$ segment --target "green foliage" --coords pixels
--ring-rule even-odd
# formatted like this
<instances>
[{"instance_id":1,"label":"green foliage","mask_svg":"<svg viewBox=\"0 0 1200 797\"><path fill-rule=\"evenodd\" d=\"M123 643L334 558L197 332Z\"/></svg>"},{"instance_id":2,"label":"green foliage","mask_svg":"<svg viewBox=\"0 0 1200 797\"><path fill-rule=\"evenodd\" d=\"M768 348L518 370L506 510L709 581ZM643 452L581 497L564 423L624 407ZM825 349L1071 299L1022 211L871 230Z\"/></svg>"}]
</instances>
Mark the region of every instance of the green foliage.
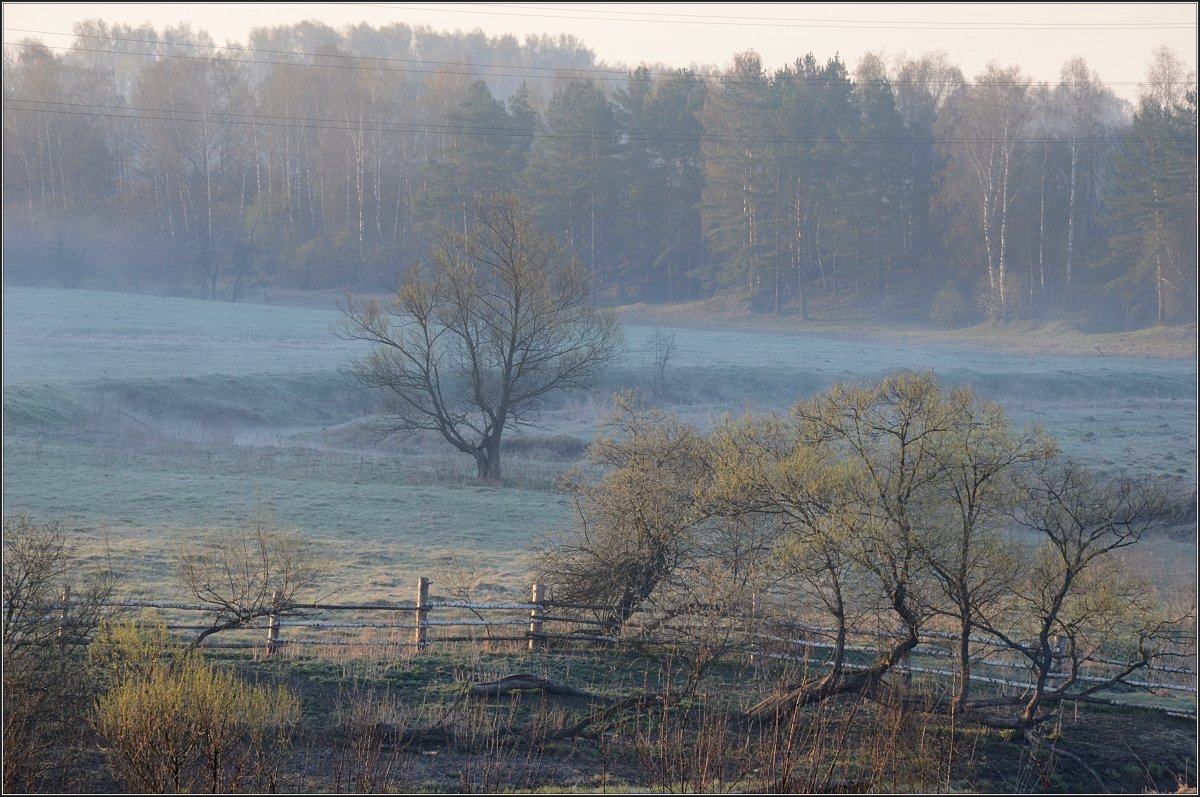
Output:
<instances>
[{"instance_id":1,"label":"green foliage","mask_svg":"<svg viewBox=\"0 0 1200 797\"><path fill-rule=\"evenodd\" d=\"M1147 584L1124 577L1108 554L1136 542L1157 517L1162 496L1143 482L1124 481L1105 487L1071 465L1058 477L1055 442L1037 428L1014 428L999 405L979 399L968 389L944 389L930 373L899 372L867 385L839 384L794 406L789 416L728 418L707 434L625 396L593 448L593 461L605 468L599 480L572 484L579 522L542 555L541 577L562 592L555 599L598 605L611 633L621 631L636 610L638 629L652 628L661 654L690 664L689 686L741 633L722 625L720 607L751 607L758 620L833 625L832 669L822 680L766 699L750 712L760 718L877 681L896 666L934 625L949 625L962 641L982 627L1028 660L1044 676L1053 665L1048 639L1056 633L1068 638L1072 661L1082 662L1105 650L1143 669L1157 656L1158 646L1180 622L1156 609ZM879 617L896 635L864 670L843 668L847 630ZM1015 545L1007 534L1012 516L1048 538L1041 550ZM969 701L973 655L969 643L956 650L960 668L955 704ZM703 629L673 636L672 618L685 617ZM1036 695L1021 717L1026 724L1039 722ZM1038 643L1019 642L1010 629L1033 633Z\"/></svg>"},{"instance_id":2,"label":"green foliage","mask_svg":"<svg viewBox=\"0 0 1200 797\"><path fill-rule=\"evenodd\" d=\"M169 645L163 627L144 629L133 625L112 629L102 655L112 675L112 685L96 704L96 730L105 738L112 771L128 790L139 793L273 791L278 785L280 757L289 744L289 730L300 720L299 703L284 687L246 685L236 674L209 665L198 650L180 650Z\"/></svg>"},{"instance_id":3,"label":"green foliage","mask_svg":"<svg viewBox=\"0 0 1200 797\"><path fill-rule=\"evenodd\" d=\"M672 574L689 546L693 527L702 516L697 507L696 482L703 479L707 467L702 437L696 429L649 407L632 394L621 394L590 451L592 461L609 469L597 485L578 477L569 479L566 486L573 493L581 526L573 532L561 532L559 538L539 559L540 577L554 585L556 600L599 605L602 618L614 629L645 604Z\"/></svg>"},{"instance_id":4,"label":"green foliage","mask_svg":"<svg viewBox=\"0 0 1200 797\"><path fill-rule=\"evenodd\" d=\"M173 648L173 642L164 623L154 621L108 621L100 625L95 641L88 647L88 655L91 665L98 676L109 685L124 683L136 677L148 677L151 672L160 667Z\"/></svg>"}]
</instances>

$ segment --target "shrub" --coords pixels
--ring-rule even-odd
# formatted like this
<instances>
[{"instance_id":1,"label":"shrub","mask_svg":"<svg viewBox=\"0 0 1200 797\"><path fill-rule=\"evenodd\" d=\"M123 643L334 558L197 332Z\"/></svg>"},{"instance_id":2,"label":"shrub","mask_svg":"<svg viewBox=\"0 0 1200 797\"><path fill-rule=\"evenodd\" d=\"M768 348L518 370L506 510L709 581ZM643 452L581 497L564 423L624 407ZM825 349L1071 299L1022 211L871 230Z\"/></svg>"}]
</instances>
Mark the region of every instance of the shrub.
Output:
<instances>
[{"instance_id":1,"label":"shrub","mask_svg":"<svg viewBox=\"0 0 1200 797\"><path fill-rule=\"evenodd\" d=\"M77 787L75 762L83 750L81 730L94 693L82 645L87 643L104 613L114 584L110 570L82 565L73 537L59 521L37 522L27 515L15 515L3 519L3 716L3 791L70 791Z\"/></svg>"},{"instance_id":2,"label":"shrub","mask_svg":"<svg viewBox=\"0 0 1200 797\"><path fill-rule=\"evenodd\" d=\"M929 314L929 319L938 325L949 328L959 328L971 325L977 318L971 301L951 282L946 282L934 296Z\"/></svg>"},{"instance_id":3,"label":"shrub","mask_svg":"<svg viewBox=\"0 0 1200 797\"><path fill-rule=\"evenodd\" d=\"M113 773L128 790L141 793L275 791L281 764L278 754L287 748L290 728L299 720L299 702L285 688L247 685L234 673L212 667L196 649L172 649L156 646L167 637L162 631L126 628L112 634L107 654L115 665L113 686L97 702L96 728L108 742L108 754Z\"/></svg>"}]
</instances>

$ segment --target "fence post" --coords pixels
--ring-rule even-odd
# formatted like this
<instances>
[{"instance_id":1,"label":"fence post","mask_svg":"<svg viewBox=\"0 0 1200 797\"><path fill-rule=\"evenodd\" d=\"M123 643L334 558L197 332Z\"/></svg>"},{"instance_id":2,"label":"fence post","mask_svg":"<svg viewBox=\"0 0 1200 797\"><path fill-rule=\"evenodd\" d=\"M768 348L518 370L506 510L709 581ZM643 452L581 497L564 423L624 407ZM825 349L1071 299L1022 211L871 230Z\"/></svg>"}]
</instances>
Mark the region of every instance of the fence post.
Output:
<instances>
[{"instance_id":1,"label":"fence post","mask_svg":"<svg viewBox=\"0 0 1200 797\"><path fill-rule=\"evenodd\" d=\"M272 593L271 602L271 611L268 616L267 639L267 656L270 657L275 655L278 649L280 629L280 618L277 612L280 595L278 589Z\"/></svg>"},{"instance_id":2,"label":"fence post","mask_svg":"<svg viewBox=\"0 0 1200 797\"><path fill-rule=\"evenodd\" d=\"M530 613L529 636L528 648L531 652L541 646L541 641L543 609L542 604L544 600L544 585L535 582L531 589L531 603L535 604Z\"/></svg>"},{"instance_id":3,"label":"fence post","mask_svg":"<svg viewBox=\"0 0 1200 797\"><path fill-rule=\"evenodd\" d=\"M423 650L427 643L427 626L429 586L430 582L428 578L423 576L418 578L414 638L418 651Z\"/></svg>"},{"instance_id":4,"label":"fence post","mask_svg":"<svg viewBox=\"0 0 1200 797\"><path fill-rule=\"evenodd\" d=\"M61 595L61 605L59 615L59 625L57 631L58 640L60 644L66 644L67 640L67 629L69 613L70 587L68 585L63 587Z\"/></svg>"}]
</instances>

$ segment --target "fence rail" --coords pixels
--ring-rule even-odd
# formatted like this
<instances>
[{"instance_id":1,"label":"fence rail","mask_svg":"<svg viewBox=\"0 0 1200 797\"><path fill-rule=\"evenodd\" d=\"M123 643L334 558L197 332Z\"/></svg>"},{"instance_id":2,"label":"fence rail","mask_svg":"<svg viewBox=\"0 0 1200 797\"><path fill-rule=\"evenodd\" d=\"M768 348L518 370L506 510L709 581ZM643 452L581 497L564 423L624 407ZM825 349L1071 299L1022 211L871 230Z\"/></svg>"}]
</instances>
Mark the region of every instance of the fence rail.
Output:
<instances>
[{"instance_id":1,"label":"fence rail","mask_svg":"<svg viewBox=\"0 0 1200 797\"><path fill-rule=\"evenodd\" d=\"M543 585L533 584L528 602L506 601L479 602L430 598L428 577L418 578L414 603L324 603L290 604L276 612L257 617L206 637L201 647L216 649L257 649L269 656L285 651L320 647L422 651L431 645L455 643L518 643L532 650L551 643L601 644L612 645L630 641L628 635L597 632L612 623L570 612L602 611L610 607L548 600ZM827 639L838 632L836 628L798 623L774 623L761 617L728 614L718 617L692 616L693 626L669 626L677 634L712 632L715 618L738 632L741 642L731 648L751 656L828 666L827 652L837 646ZM1032 687L1030 666L1006 644L992 637L972 635L972 681L1025 689ZM936 665L959 654L948 646L958 643L958 634L932 629L922 633L920 643L896 669L901 673L953 679L960 674ZM1138 680L1123 679L1123 686L1196 696L1196 669L1155 664L1140 671ZM166 612L168 630L202 633L227 618L205 626L182 617L196 612L215 616L213 606L174 602L125 600L104 604L113 608L146 608ZM844 649L850 658L877 653L886 642L898 638L885 629L852 629ZM1083 663L1089 669L1074 676L1081 684L1100 684L1112 679L1112 669L1128 667L1127 661L1094 655ZM623 630L643 634L669 627L632 620L623 624ZM64 595L63 604L42 607L47 618L66 617L69 595ZM1193 649L1164 655L1195 659ZM1070 675L1064 672L1053 672L1049 677L1060 684ZM285 637L285 631L308 630L308 634ZM843 665L852 670L861 665L850 659ZM374 619L381 611L392 617ZM524 633L511 633L516 627L524 627Z\"/></svg>"}]
</instances>

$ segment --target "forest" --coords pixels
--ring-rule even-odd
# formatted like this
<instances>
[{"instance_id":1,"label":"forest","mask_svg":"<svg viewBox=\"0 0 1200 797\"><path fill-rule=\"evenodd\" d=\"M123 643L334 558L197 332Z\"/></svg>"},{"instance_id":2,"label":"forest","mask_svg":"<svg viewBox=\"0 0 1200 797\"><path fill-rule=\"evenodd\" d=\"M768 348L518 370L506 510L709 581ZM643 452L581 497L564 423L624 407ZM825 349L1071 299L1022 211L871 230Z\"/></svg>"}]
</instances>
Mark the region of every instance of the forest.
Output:
<instances>
[{"instance_id":1,"label":"forest","mask_svg":"<svg viewBox=\"0 0 1200 797\"><path fill-rule=\"evenodd\" d=\"M272 290L391 291L443 228L463 230L473 201L497 192L514 193L583 263L596 304L689 302L725 292L751 311L807 317L817 308L853 303L881 319L959 327L986 321L1065 319L1094 332L1196 321L1197 108L1194 78L1168 48L1155 54L1137 107L1119 98L1082 59L1065 57L1058 84L1036 84L1015 65L994 64L970 77L937 52L890 62L870 54L853 65L808 54L770 74L753 51L722 67L668 68L610 67L573 37L491 37L404 25L332 27L313 22L253 31L246 46L219 46L202 30L123 26L92 20L77 25L69 49L23 40L5 50L3 99L5 284L145 291L232 301L268 298Z\"/></svg>"}]
</instances>

